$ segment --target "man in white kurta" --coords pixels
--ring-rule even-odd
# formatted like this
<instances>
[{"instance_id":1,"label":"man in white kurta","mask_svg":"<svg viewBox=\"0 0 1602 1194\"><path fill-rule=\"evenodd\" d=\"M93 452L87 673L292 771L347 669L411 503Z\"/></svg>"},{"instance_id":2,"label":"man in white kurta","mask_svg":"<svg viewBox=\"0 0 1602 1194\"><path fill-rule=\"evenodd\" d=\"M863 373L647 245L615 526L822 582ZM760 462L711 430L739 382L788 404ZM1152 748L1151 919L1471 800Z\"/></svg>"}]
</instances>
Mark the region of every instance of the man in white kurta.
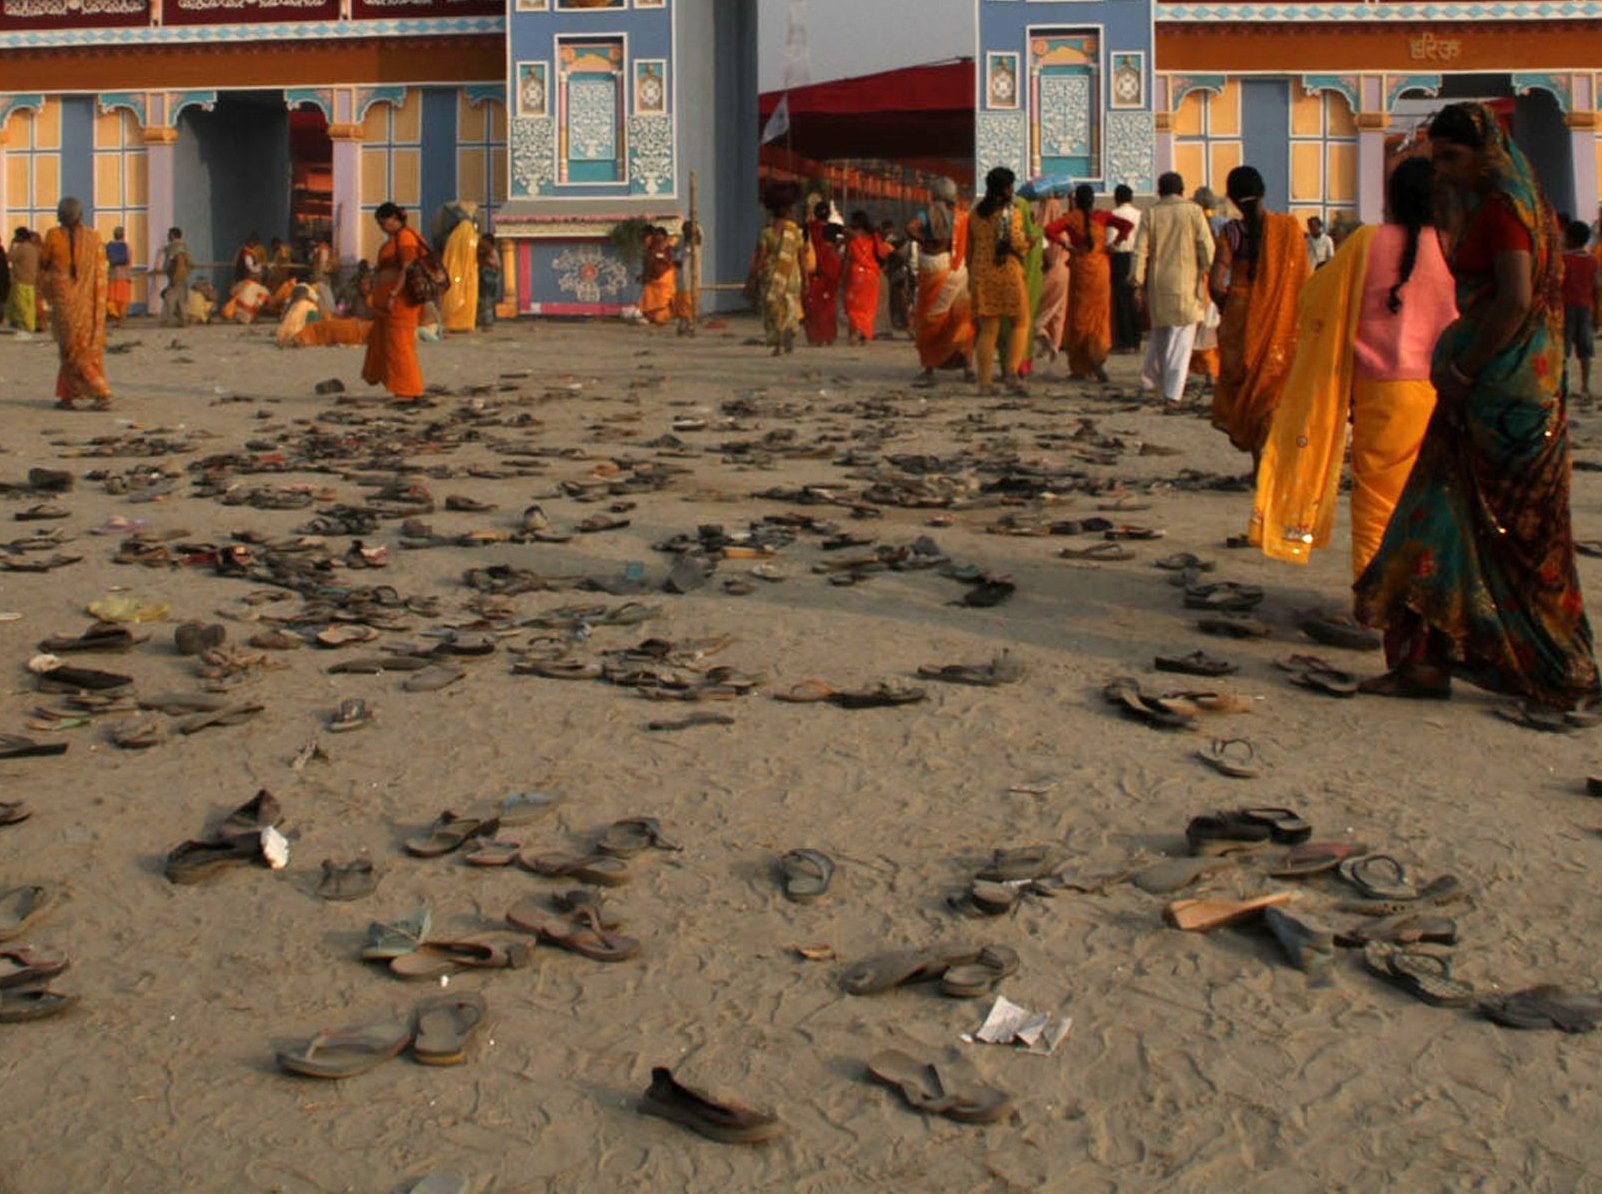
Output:
<instances>
[{"instance_id":1,"label":"man in white kurta","mask_svg":"<svg viewBox=\"0 0 1602 1194\"><path fill-rule=\"evenodd\" d=\"M1141 383L1144 392L1161 394L1172 403L1182 399L1197 327L1206 313L1202 289L1213 259L1213 239L1203 209L1184 197L1184 179L1170 171L1158 179L1159 202L1147 210L1140 224L1134 251L1132 282L1150 317L1151 332L1142 366Z\"/></svg>"}]
</instances>

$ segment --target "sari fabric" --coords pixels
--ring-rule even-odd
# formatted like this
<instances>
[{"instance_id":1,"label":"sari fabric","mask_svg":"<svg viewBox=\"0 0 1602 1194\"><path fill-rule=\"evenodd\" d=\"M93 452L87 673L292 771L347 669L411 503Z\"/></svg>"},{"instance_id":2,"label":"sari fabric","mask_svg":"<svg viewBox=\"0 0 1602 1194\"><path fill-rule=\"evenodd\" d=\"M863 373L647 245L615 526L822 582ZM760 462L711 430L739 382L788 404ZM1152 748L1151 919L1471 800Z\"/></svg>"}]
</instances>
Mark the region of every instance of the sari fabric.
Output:
<instances>
[{"instance_id":1,"label":"sari fabric","mask_svg":"<svg viewBox=\"0 0 1602 1194\"><path fill-rule=\"evenodd\" d=\"M1071 376L1093 378L1103 367L1112 347L1112 319L1111 260L1105 248L1104 226L1077 209L1065 216L1065 229L1073 249L1069 264L1070 278L1064 342Z\"/></svg>"},{"instance_id":2,"label":"sari fabric","mask_svg":"<svg viewBox=\"0 0 1602 1194\"><path fill-rule=\"evenodd\" d=\"M766 341L771 347L783 347L801 321L801 255L803 236L800 226L790 219L783 219L763 230L759 250L762 267L759 283Z\"/></svg>"},{"instance_id":3,"label":"sari fabric","mask_svg":"<svg viewBox=\"0 0 1602 1194\"><path fill-rule=\"evenodd\" d=\"M653 232L646 238L644 248L643 287L640 305L641 314L650 323L659 325L669 323L676 314L677 283L676 271L672 255L670 237Z\"/></svg>"},{"instance_id":4,"label":"sari fabric","mask_svg":"<svg viewBox=\"0 0 1602 1194\"><path fill-rule=\"evenodd\" d=\"M918 296L914 316L915 335L921 366L929 370L962 367L972 350L975 336L971 305L968 264L969 214L959 210L953 217L950 250L942 253L920 253L918 268Z\"/></svg>"},{"instance_id":5,"label":"sari fabric","mask_svg":"<svg viewBox=\"0 0 1602 1194\"><path fill-rule=\"evenodd\" d=\"M404 277L407 265L421 255L425 247L419 234L403 225L378 252L376 271L393 275L393 279L374 286L372 291L373 323L368 339L362 375L367 384L383 385L394 398L405 400L420 398L425 387L416 353L417 330L422 307L409 301L405 292Z\"/></svg>"},{"instance_id":6,"label":"sari fabric","mask_svg":"<svg viewBox=\"0 0 1602 1194\"><path fill-rule=\"evenodd\" d=\"M365 345L368 341L373 321L348 317L331 317L308 323L295 336L294 345L298 347L325 347L349 345Z\"/></svg>"},{"instance_id":7,"label":"sari fabric","mask_svg":"<svg viewBox=\"0 0 1602 1194\"><path fill-rule=\"evenodd\" d=\"M1025 321L1030 319L1030 300L1024 263L1018 253L1026 248L1025 229L1021 211L1010 204L986 217L974 212L970 218L970 237L973 244L970 271L975 313L981 318L997 318ZM1004 232L1015 250L1000 258L998 252Z\"/></svg>"},{"instance_id":8,"label":"sari fabric","mask_svg":"<svg viewBox=\"0 0 1602 1194\"><path fill-rule=\"evenodd\" d=\"M105 245L108 264L107 305L110 318L121 321L126 316L132 297L131 253L126 241L113 240Z\"/></svg>"},{"instance_id":9,"label":"sari fabric","mask_svg":"<svg viewBox=\"0 0 1602 1194\"><path fill-rule=\"evenodd\" d=\"M445 330L449 332L470 332L476 327L478 302L478 252L479 232L471 219L461 219L446 240L442 262L451 280L451 285L440 298L441 315Z\"/></svg>"},{"instance_id":10,"label":"sari fabric","mask_svg":"<svg viewBox=\"0 0 1602 1194\"><path fill-rule=\"evenodd\" d=\"M50 303L60 359L56 395L63 402L90 399L105 404L112 396L104 371L103 356L106 343L106 324L108 268L99 234L82 224L74 228L54 227L46 234L40 264L40 280L44 298Z\"/></svg>"},{"instance_id":11,"label":"sari fabric","mask_svg":"<svg viewBox=\"0 0 1602 1194\"><path fill-rule=\"evenodd\" d=\"M810 345L831 345L837 340L839 295L843 269L843 258L840 250L827 235L827 225L820 221L809 221L807 236L817 264L807 279L804 303L806 337Z\"/></svg>"},{"instance_id":12,"label":"sari fabric","mask_svg":"<svg viewBox=\"0 0 1602 1194\"><path fill-rule=\"evenodd\" d=\"M873 339L877 321L881 284L881 261L891 253L891 248L878 235L857 233L847 241L846 256L845 305L850 329L867 341Z\"/></svg>"},{"instance_id":13,"label":"sari fabric","mask_svg":"<svg viewBox=\"0 0 1602 1194\"><path fill-rule=\"evenodd\" d=\"M1242 451L1258 452L1263 448L1296 351L1297 297L1310 272L1302 228L1293 216L1264 212L1256 256L1251 262L1236 259L1228 235L1218 238L1218 256L1231 270L1228 296L1218 331L1219 369L1212 410L1212 425L1228 434L1232 443Z\"/></svg>"},{"instance_id":14,"label":"sari fabric","mask_svg":"<svg viewBox=\"0 0 1602 1194\"><path fill-rule=\"evenodd\" d=\"M1422 623L1436 663L1480 687L1566 708L1600 690L1592 636L1577 577L1571 520L1568 421L1561 386L1563 355L1562 264L1555 217L1521 151L1505 138L1491 110L1480 105L1474 115L1485 137L1491 189L1477 205L1454 262L1460 319L1441 336L1434 355L1437 370L1454 360L1480 335L1483 313L1496 288L1492 269L1464 269L1465 251L1495 204L1522 225L1531 243L1532 305L1521 327L1476 378L1465 399L1437 404L1419 455L1377 554L1355 586L1359 618L1391 632Z\"/></svg>"}]
</instances>

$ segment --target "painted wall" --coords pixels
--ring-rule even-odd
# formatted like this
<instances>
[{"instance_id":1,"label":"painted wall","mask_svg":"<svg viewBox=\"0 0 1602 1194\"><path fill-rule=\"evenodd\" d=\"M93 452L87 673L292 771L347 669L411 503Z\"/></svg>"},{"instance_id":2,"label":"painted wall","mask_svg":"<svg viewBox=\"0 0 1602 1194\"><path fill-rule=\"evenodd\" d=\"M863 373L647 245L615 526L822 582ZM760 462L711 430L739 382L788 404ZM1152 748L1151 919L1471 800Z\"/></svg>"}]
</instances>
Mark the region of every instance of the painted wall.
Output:
<instances>
[{"instance_id":1,"label":"painted wall","mask_svg":"<svg viewBox=\"0 0 1602 1194\"><path fill-rule=\"evenodd\" d=\"M1574 165L1571 137L1555 98L1546 92L1533 92L1515 99L1513 122L1514 139L1526 154L1546 194L1555 207L1574 217L1594 220L1596 212L1575 212L1570 197L1574 195Z\"/></svg>"},{"instance_id":2,"label":"painted wall","mask_svg":"<svg viewBox=\"0 0 1602 1194\"><path fill-rule=\"evenodd\" d=\"M252 231L261 234L264 243L272 237L287 235L290 215L290 159L287 110L279 93L246 93L231 96L224 93L211 112L192 105L179 114L174 159L175 220L198 261L216 263L211 280L224 291L232 284L231 262L240 244Z\"/></svg>"},{"instance_id":3,"label":"painted wall","mask_svg":"<svg viewBox=\"0 0 1602 1194\"><path fill-rule=\"evenodd\" d=\"M680 99L685 111L717 113L717 119L709 127L701 123L684 131L685 204L689 171L697 174L699 213L704 229L702 285L743 283L764 218L758 196L758 81L757 76L758 10L749 0L714 0L685 14L680 40ZM703 310L728 310L745 305L739 292L707 290L703 296Z\"/></svg>"}]
</instances>

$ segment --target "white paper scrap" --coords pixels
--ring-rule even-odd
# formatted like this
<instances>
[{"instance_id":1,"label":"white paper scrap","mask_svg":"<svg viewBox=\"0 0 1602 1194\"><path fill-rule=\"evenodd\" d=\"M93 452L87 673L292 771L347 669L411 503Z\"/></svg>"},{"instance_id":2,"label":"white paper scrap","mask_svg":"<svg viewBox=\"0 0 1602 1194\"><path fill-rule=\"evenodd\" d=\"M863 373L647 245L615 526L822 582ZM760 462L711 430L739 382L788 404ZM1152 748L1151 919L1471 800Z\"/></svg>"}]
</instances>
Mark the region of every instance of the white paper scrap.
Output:
<instances>
[{"instance_id":1,"label":"white paper scrap","mask_svg":"<svg viewBox=\"0 0 1602 1194\"><path fill-rule=\"evenodd\" d=\"M975 1035L978 1040L988 1043L1017 1045L1025 1051L1039 1055L1051 1055L1072 1028L1072 1017L1057 1018L1047 1013L1034 1011L1015 1004L1004 997L998 996L985 1021Z\"/></svg>"},{"instance_id":2,"label":"white paper scrap","mask_svg":"<svg viewBox=\"0 0 1602 1194\"><path fill-rule=\"evenodd\" d=\"M267 826L261 832L260 839L262 853L270 868L275 870L282 869L289 863L289 846L287 838L273 826Z\"/></svg>"}]
</instances>

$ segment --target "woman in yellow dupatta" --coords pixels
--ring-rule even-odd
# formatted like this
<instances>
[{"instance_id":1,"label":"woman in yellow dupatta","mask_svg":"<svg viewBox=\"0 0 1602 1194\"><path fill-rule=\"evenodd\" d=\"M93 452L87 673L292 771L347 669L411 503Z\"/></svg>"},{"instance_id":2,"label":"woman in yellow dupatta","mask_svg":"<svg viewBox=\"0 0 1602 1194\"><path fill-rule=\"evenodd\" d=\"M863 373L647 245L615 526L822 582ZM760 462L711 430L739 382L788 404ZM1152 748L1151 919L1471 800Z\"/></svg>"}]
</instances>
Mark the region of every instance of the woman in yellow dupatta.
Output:
<instances>
[{"instance_id":1,"label":"woman in yellow dupatta","mask_svg":"<svg viewBox=\"0 0 1602 1194\"><path fill-rule=\"evenodd\" d=\"M1221 312L1218 340L1220 368L1213 401L1212 424L1227 433L1235 447L1251 453L1256 467L1296 349L1298 295L1310 272L1300 223L1293 217L1270 212L1264 206L1265 185L1258 171L1246 165L1232 169L1226 181L1228 196L1244 216L1227 224L1219 238L1209 286Z\"/></svg>"},{"instance_id":2,"label":"woman in yellow dupatta","mask_svg":"<svg viewBox=\"0 0 1602 1194\"><path fill-rule=\"evenodd\" d=\"M1309 279L1301 294L1297 352L1263 453L1250 535L1269 557L1305 565L1313 548L1328 546L1336 511L1348 423L1352 424L1352 557L1354 577L1361 574L1375 555L1422 443L1437 398L1430 377L1431 354L1441 334L1457 316L1451 273L1434 226L1433 169L1428 159L1412 158L1395 167L1388 185L1388 224L1360 227L1346 239L1332 261Z\"/></svg>"},{"instance_id":3,"label":"woman in yellow dupatta","mask_svg":"<svg viewBox=\"0 0 1602 1194\"><path fill-rule=\"evenodd\" d=\"M106 341L108 266L99 234L82 224L82 206L76 198L67 197L57 206L58 227L48 230L41 254L39 279L42 293L51 306L60 359L56 394L60 408L73 409L77 401L92 400L95 409L110 409L112 394L104 373L103 358Z\"/></svg>"},{"instance_id":4,"label":"woman in yellow dupatta","mask_svg":"<svg viewBox=\"0 0 1602 1194\"><path fill-rule=\"evenodd\" d=\"M796 330L802 319L803 232L792 216L801 189L790 180L776 180L769 183L764 194L764 204L772 222L761 234L751 267L749 283L753 291L752 297L763 313L765 338L775 357L793 352Z\"/></svg>"},{"instance_id":5,"label":"woman in yellow dupatta","mask_svg":"<svg viewBox=\"0 0 1602 1194\"><path fill-rule=\"evenodd\" d=\"M473 220L478 206L470 201L454 205L462 216L447 238L442 256L443 263L452 282L440 299L442 321L447 332L472 332L477 323L478 287L478 250L479 232Z\"/></svg>"}]
</instances>

